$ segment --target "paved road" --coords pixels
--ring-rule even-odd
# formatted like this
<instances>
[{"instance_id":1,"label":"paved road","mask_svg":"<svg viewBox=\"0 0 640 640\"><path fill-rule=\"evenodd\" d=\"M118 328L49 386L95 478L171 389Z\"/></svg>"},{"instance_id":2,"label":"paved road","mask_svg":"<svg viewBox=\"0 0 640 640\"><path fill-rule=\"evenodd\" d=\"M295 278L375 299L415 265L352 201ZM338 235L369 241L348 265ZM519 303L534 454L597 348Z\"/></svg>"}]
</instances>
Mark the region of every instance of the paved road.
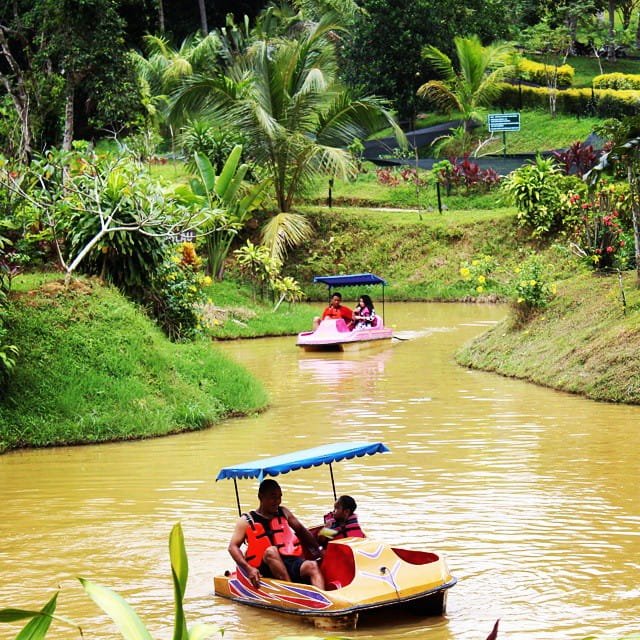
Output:
<instances>
[{"instance_id":1,"label":"paved road","mask_svg":"<svg viewBox=\"0 0 640 640\"><path fill-rule=\"evenodd\" d=\"M365 142L364 158L380 166L416 166L415 156L402 159L387 157L395 152L398 145L394 136ZM535 154L507 154L506 157L502 155L490 155L472 159L483 169L492 168L500 175L506 175L525 163L535 159ZM437 138L446 135L454 129L462 124L461 120L443 123L435 126L408 132L405 132L411 149L420 148L432 143ZM420 158L417 163L420 168L429 169L440 159L428 158ZM598 141L593 141L589 139L584 143L597 145ZM545 151L540 154L546 156L551 155L554 151Z\"/></svg>"}]
</instances>

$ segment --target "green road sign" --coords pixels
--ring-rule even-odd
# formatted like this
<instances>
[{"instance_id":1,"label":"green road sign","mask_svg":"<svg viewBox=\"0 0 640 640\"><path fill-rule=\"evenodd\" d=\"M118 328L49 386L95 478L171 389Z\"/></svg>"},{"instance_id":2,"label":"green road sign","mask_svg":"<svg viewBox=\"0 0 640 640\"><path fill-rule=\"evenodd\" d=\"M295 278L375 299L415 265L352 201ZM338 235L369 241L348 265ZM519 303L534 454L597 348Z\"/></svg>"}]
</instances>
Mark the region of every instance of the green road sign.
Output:
<instances>
[{"instance_id":1,"label":"green road sign","mask_svg":"<svg viewBox=\"0 0 640 640\"><path fill-rule=\"evenodd\" d=\"M488 114L488 127L490 132L495 132L520 131L520 113L499 113L497 114Z\"/></svg>"}]
</instances>

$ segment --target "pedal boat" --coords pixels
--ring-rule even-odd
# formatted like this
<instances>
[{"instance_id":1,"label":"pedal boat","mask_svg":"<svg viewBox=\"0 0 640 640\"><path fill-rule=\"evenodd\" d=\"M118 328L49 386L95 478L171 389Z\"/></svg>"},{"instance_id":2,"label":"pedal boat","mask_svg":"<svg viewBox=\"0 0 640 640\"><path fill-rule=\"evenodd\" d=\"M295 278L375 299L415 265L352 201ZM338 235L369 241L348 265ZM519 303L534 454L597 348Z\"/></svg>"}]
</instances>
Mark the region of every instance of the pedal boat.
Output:
<instances>
[{"instance_id":1,"label":"pedal boat","mask_svg":"<svg viewBox=\"0 0 640 640\"><path fill-rule=\"evenodd\" d=\"M383 321L384 311L384 288L387 281L371 273L332 276L314 276L314 283L320 282L329 286L329 299L333 288L340 287L382 285L382 315L376 315L371 327L350 330L346 323L343 319L324 319L315 331L306 331L298 334L296 345L307 351L334 351L357 350L390 342L393 336L393 330L385 326Z\"/></svg>"},{"instance_id":2,"label":"pedal boat","mask_svg":"<svg viewBox=\"0 0 640 640\"><path fill-rule=\"evenodd\" d=\"M264 578L257 589L253 586L242 569L238 567L214 578L215 594L242 604L294 615L314 623L316 627L324 629L355 629L360 617L374 611L399 610L413 615L440 616L445 614L447 591L456 584L456 578L451 575L443 555L433 551L403 549L371 538L346 538L329 542L320 566L325 579L325 591L309 585ZM224 468L218 473L217 480L232 478L236 487L239 514L241 512L237 483L237 478L256 478L260 481L266 476L273 476L302 468L327 464L330 468L334 499L336 494L331 463L341 460L390 451L383 443L349 442L328 445Z\"/></svg>"},{"instance_id":3,"label":"pedal boat","mask_svg":"<svg viewBox=\"0 0 640 640\"><path fill-rule=\"evenodd\" d=\"M301 332L298 336L296 344L306 351L337 351L356 350L384 344L380 341L390 342L393 336L392 329L383 326L382 318L376 316L373 327L350 330L343 319L324 319L315 331Z\"/></svg>"}]
</instances>

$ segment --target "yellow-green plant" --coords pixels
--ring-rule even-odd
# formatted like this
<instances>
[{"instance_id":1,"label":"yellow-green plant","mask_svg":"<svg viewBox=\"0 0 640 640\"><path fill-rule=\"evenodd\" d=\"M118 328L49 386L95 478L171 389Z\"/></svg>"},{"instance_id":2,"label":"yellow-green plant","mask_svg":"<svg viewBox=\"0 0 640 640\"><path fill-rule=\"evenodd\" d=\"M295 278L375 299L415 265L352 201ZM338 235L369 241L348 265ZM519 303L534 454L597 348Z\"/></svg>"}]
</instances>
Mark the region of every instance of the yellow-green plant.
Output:
<instances>
[{"instance_id":1,"label":"yellow-green plant","mask_svg":"<svg viewBox=\"0 0 640 640\"><path fill-rule=\"evenodd\" d=\"M526 320L537 310L546 307L557 293L556 285L549 282L548 268L537 255L531 255L518 267L514 269L512 285L512 294L511 301L516 319L521 322Z\"/></svg>"},{"instance_id":2,"label":"yellow-green plant","mask_svg":"<svg viewBox=\"0 0 640 640\"><path fill-rule=\"evenodd\" d=\"M460 266L459 273L462 279L471 287L474 294L482 294L492 289L495 284L493 274L498 265L497 261L491 256L483 254L469 261L463 261Z\"/></svg>"},{"instance_id":3,"label":"yellow-green plant","mask_svg":"<svg viewBox=\"0 0 640 640\"><path fill-rule=\"evenodd\" d=\"M557 88L565 88L570 87L573 81L575 70L571 65L565 64L558 66L536 62L522 57L517 64L517 71L520 78L541 85L547 85L549 75L556 74L557 84Z\"/></svg>"}]
</instances>

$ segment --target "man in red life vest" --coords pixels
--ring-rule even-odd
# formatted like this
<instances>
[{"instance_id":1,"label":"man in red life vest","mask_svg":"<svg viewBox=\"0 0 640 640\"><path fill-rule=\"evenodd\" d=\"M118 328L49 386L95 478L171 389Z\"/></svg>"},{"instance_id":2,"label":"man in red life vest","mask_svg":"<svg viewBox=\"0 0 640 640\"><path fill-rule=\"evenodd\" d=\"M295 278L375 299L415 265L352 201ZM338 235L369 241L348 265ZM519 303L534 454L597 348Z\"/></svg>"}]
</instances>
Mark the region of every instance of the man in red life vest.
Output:
<instances>
[{"instance_id":1,"label":"man in red life vest","mask_svg":"<svg viewBox=\"0 0 640 640\"><path fill-rule=\"evenodd\" d=\"M323 312L322 316L314 318L313 323L313 330L317 329L321 321L327 318L337 319L342 318L348 325L351 321L353 317L353 313L351 309L342 305L342 296L339 292L335 292L332 296L328 307Z\"/></svg>"},{"instance_id":2,"label":"man in red life vest","mask_svg":"<svg viewBox=\"0 0 640 640\"><path fill-rule=\"evenodd\" d=\"M322 551L314 537L287 508L281 505L282 492L278 483L271 479L265 479L260 485L258 493L259 505L257 509L241 516L237 522L228 549L231 556L238 566L245 570L254 587L259 587L261 576L296 582L309 582L320 589L324 589L324 578L320 570L317 560L321 558ZM311 560L305 559L300 539L317 559ZM247 548L244 554L240 548L246 541Z\"/></svg>"}]
</instances>

